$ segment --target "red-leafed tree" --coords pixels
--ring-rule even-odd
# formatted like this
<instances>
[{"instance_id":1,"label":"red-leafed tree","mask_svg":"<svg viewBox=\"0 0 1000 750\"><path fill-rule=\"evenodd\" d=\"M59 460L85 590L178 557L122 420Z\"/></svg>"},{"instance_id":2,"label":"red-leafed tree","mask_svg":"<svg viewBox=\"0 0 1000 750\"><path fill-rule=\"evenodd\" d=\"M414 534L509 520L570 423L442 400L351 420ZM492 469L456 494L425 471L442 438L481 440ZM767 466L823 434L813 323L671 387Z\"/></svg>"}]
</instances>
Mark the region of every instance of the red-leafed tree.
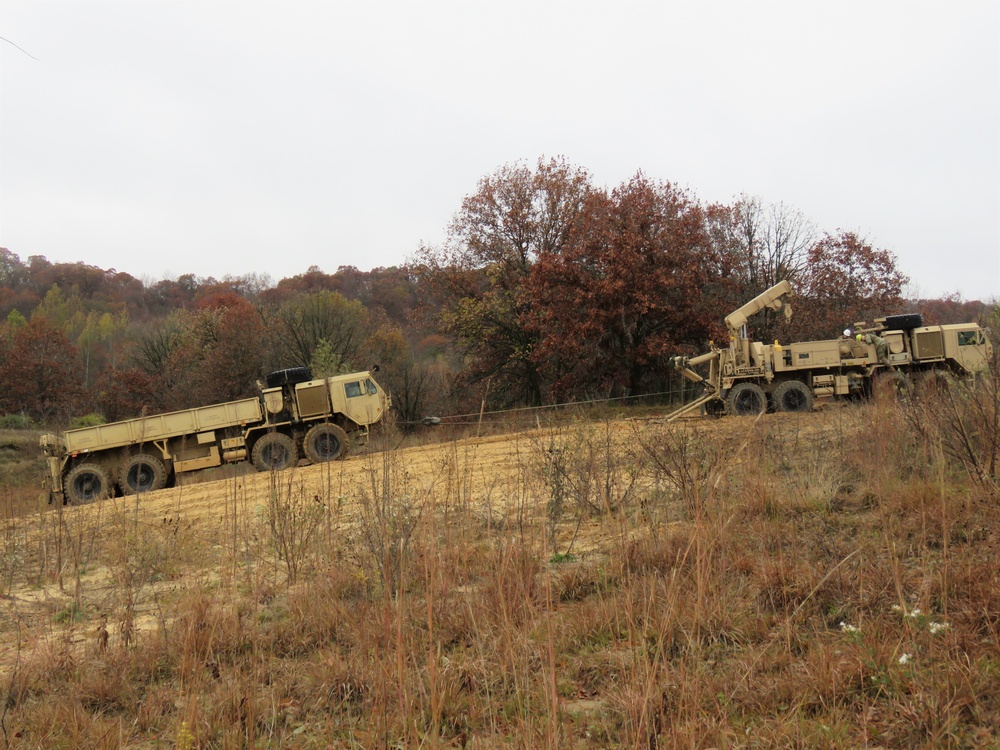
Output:
<instances>
[{"instance_id":1,"label":"red-leafed tree","mask_svg":"<svg viewBox=\"0 0 1000 750\"><path fill-rule=\"evenodd\" d=\"M154 414L163 410L162 388L160 380L137 368L119 369L108 368L104 371L93 388L94 400L98 408L107 421L117 421L148 414Z\"/></svg>"},{"instance_id":2,"label":"red-leafed tree","mask_svg":"<svg viewBox=\"0 0 1000 750\"><path fill-rule=\"evenodd\" d=\"M447 244L440 248L424 248L420 255L422 280L427 284L427 296L438 305L434 315L438 328L455 340L468 359L465 383L491 382L491 392L499 403L541 403L544 383L535 352L540 337L529 321L536 303L526 285L534 261L543 254L558 254L592 189L588 173L560 159L541 160L534 170L524 165L507 165L480 181L477 192L467 197L450 228Z\"/></svg>"},{"instance_id":3,"label":"red-leafed tree","mask_svg":"<svg viewBox=\"0 0 1000 750\"><path fill-rule=\"evenodd\" d=\"M542 252L531 274L531 292L537 301L532 328L541 338L535 359L554 375L556 393L562 397L595 394L633 395L663 382L668 358L683 348L703 346L710 337L714 311L702 303L705 285L718 275L717 263L708 247L703 213L692 199L670 184L656 184L639 175L610 194L591 194L583 216L559 252Z\"/></svg>"},{"instance_id":4,"label":"red-leafed tree","mask_svg":"<svg viewBox=\"0 0 1000 750\"><path fill-rule=\"evenodd\" d=\"M873 247L853 232L840 232L834 235L828 234L811 248L808 254L806 270L801 278L797 301L793 303L794 315L786 333L788 340L834 338L846 327L857 321L865 320L870 323L874 318L899 312L903 305L902 290L909 279L898 270L895 257L891 252Z\"/></svg>"},{"instance_id":5,"label":"red-leafed tree","mask_svg":"<svg viewBox=\"0 0 1000 750\"><path fill-rule=\"evenodd\" d=\"M84 399L83 368L76 348L58 328L42 316L34 316L31 320L13 331L0 365L0 412L7 413L23 412L38 420L67 419L81 408Z\"/></svg>"},{"instance_id":6,"label":"red-leafed tree","mask_svg":"<svg viewBox=\"0 0 1000 750\"><path fill-rule=\"evenodd\" d=\"M255 381L263 374L265 327L260 315L250 302L232 292L223 292L210 298L200 307L183 317L176 342L166 357L164 380L170 384L165 402L168 408L176 409L232 400L252 395L256 392Z\"/></svg>"},{"instance_id":7,"label":"red-leafed tree","mask_svg":"<svg viewBox=\"0 0 1000 750\"><path fill-rule=\"evenodd\" d=\"M953 294L937 299L922 299L913 303L914 309L922 314L925 325L936 325L971 322L984 322L991 311L991 307L980 300L962 300L959 294Z\"/></svg>"}]
</instances>

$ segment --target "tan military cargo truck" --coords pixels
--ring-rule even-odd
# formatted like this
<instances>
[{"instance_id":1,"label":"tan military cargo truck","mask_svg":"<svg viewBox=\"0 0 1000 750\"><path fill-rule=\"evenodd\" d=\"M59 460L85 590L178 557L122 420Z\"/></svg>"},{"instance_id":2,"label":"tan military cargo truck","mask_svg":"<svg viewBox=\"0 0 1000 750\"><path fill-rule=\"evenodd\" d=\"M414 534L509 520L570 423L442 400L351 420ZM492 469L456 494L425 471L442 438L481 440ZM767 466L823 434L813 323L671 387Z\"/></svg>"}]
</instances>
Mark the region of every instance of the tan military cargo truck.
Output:
<instances>
[{"instance_id":1,"label":"tan military cargo truck","mask_svg":"<svg viewBox=\"0 0 1000 750\"><path fill-rule=\"evenodd\" d=\"M73 430L42 436L40 443L48 463L51 498L55 502L84 503L110 496L116 488L126 495L152 491L171 485L180 473L248 460L259 470L280 470L295 466L303 455L312 464L344 458L352 440L365 441L370 427L383 419L390 405L390 398L368 371L314 380L309 368L294 368L268 374L258 397Z\"/></svg>"},{"instance_id":2,"label":"tan military cargo truck","mask_svg":"<svg viewBox=\"0 0 1000 750\"><path fill-rule=\"evenodd\" d=\"M703 406L707 413L744 415L772 411L812 411L814 398L869 395L880 380L902 390L945 373L965 377L985 368L992 355L992 347L984 332L976 323L924 326L920 314L893 315L875 320L871 326L859 321L843 338L786 344L753 342L747 336L748 318L766 309L781 311L790 319L792 287L784 280L725 318L729 336L728 347L710 346L710 351L694 358L676 357L671 361L686 379L705 386L704 395L669 416L673 419ZM695 368L705 366L709 369L703 376Z\"/></svg>"}]
</instances>

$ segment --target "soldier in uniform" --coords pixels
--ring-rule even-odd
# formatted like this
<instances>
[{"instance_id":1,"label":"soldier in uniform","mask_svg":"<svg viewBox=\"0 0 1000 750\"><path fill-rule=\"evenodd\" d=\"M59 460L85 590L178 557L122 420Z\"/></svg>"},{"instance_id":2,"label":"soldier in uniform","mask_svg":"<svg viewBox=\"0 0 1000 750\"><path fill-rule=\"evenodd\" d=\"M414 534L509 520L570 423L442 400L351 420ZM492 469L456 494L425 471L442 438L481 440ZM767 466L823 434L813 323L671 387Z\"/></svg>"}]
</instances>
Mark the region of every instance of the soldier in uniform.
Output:
<instances>
[{"instance_id":1,"label":"soldier in uniform","mask_svg":"<svg viewBox=\"0 0 1000 750\"><path fill-rule=\"evenodd\" d=\"M889 359L889 346L887 341L876 334L870 333L866 334L858 334L856 339L860 342L863 339L866 344L874 345L877 360L891 371L896 371Z\"/></svg>"}]
</instances>

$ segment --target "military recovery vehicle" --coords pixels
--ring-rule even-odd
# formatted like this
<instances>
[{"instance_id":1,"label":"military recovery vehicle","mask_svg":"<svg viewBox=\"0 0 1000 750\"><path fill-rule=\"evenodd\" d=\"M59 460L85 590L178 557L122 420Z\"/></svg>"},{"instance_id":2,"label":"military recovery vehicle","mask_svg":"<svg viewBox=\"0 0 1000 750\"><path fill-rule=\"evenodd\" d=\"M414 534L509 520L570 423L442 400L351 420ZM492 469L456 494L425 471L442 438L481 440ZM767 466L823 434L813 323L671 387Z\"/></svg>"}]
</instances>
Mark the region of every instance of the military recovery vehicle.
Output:
<instances>
[{"instance_id":1,"label":"military recovery vehicle","mask_svg":"<svg viewBox=\"0 0 1000 750\"><path fill-rule=\"evenodd\" d=\"M992 355L992 347L983 330L976 323L924 326L920 314L893 315L877 319L870 325L859 321L843 338L787 344L752 342L747 335L749 317L769 308L791 318L792 286L783 280L725 318L730 343L719 348L710 341L710 351L697 357L673 357L672 364L687 380L704 385L704 395L668 416L671 420L700 408L711 414L755 415L764 411L811 412L815 398L867 396L880 381L905 390L922 380L940 377L943 372L965 377L984 368ZM693 368L708 366L708 374L701 374Z\"/></svg>"},{"instance_id":2,"label":"military recovery vehicle","mask_svg":"<svg viewBox=\"0 0 1000 750\"><path fill-rule=\"evenodd\" d=\"M277 371L267 376L257 397L67 431L60 435L46 434L39 439L49 467L50 501L77 504L108 497L117 487L124 495L152 491L171 485L180 473L249 460L259 470L281 470L297 465L301 451L311 464L345 458L353 436L358 442L366 440L370 427L382 420L390 405L389 396L373 378L371 370L315 380L307 367Z\"/></svg>"}]
</instances>

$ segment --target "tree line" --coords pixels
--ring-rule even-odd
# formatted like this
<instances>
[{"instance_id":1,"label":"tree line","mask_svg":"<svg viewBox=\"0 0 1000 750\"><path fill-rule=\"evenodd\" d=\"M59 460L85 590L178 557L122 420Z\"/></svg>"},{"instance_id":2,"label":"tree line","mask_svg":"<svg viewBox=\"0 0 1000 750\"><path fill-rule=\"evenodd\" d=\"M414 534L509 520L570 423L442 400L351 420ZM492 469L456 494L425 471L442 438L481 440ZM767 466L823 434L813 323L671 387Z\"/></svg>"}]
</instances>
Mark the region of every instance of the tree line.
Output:
<instances>
[{"instance_id":1,"label":"tree line","mask_svg":"<svg viewBox=\"0 0 1000 750\"><path fill-rule=\"evenodd\" d=\"M960 322L984 314L987 306L954 298L916 302L901 297L907 280L893 254L848 231L821 232L797 210L744 195L730 205L703 205L690 192L639 174L611 190L596 186L589 172L562 159L540 159L535 165L509 164L486 176L462 202L441 245L421 247L405 265L363 271L344 265L330 275L317 267L277 281L259 273L215 279L187 275L153 282L80 263L52 263L40 256L21 257L0 247L0 413L63 424L87 414L109 421L255 395L257 380L270 370L310 365L317 376L379 366L401 421L473 410L483 402L498 407L670 392L677 382L666 361L676 353L696 353L723 336L722 317L783 278L791 281L797 293L792 322L767 313L754 319L756 339L785 341L835 337L846 324L888 313L920 309L929 322Z\"/></svg>"}]
</instances>

